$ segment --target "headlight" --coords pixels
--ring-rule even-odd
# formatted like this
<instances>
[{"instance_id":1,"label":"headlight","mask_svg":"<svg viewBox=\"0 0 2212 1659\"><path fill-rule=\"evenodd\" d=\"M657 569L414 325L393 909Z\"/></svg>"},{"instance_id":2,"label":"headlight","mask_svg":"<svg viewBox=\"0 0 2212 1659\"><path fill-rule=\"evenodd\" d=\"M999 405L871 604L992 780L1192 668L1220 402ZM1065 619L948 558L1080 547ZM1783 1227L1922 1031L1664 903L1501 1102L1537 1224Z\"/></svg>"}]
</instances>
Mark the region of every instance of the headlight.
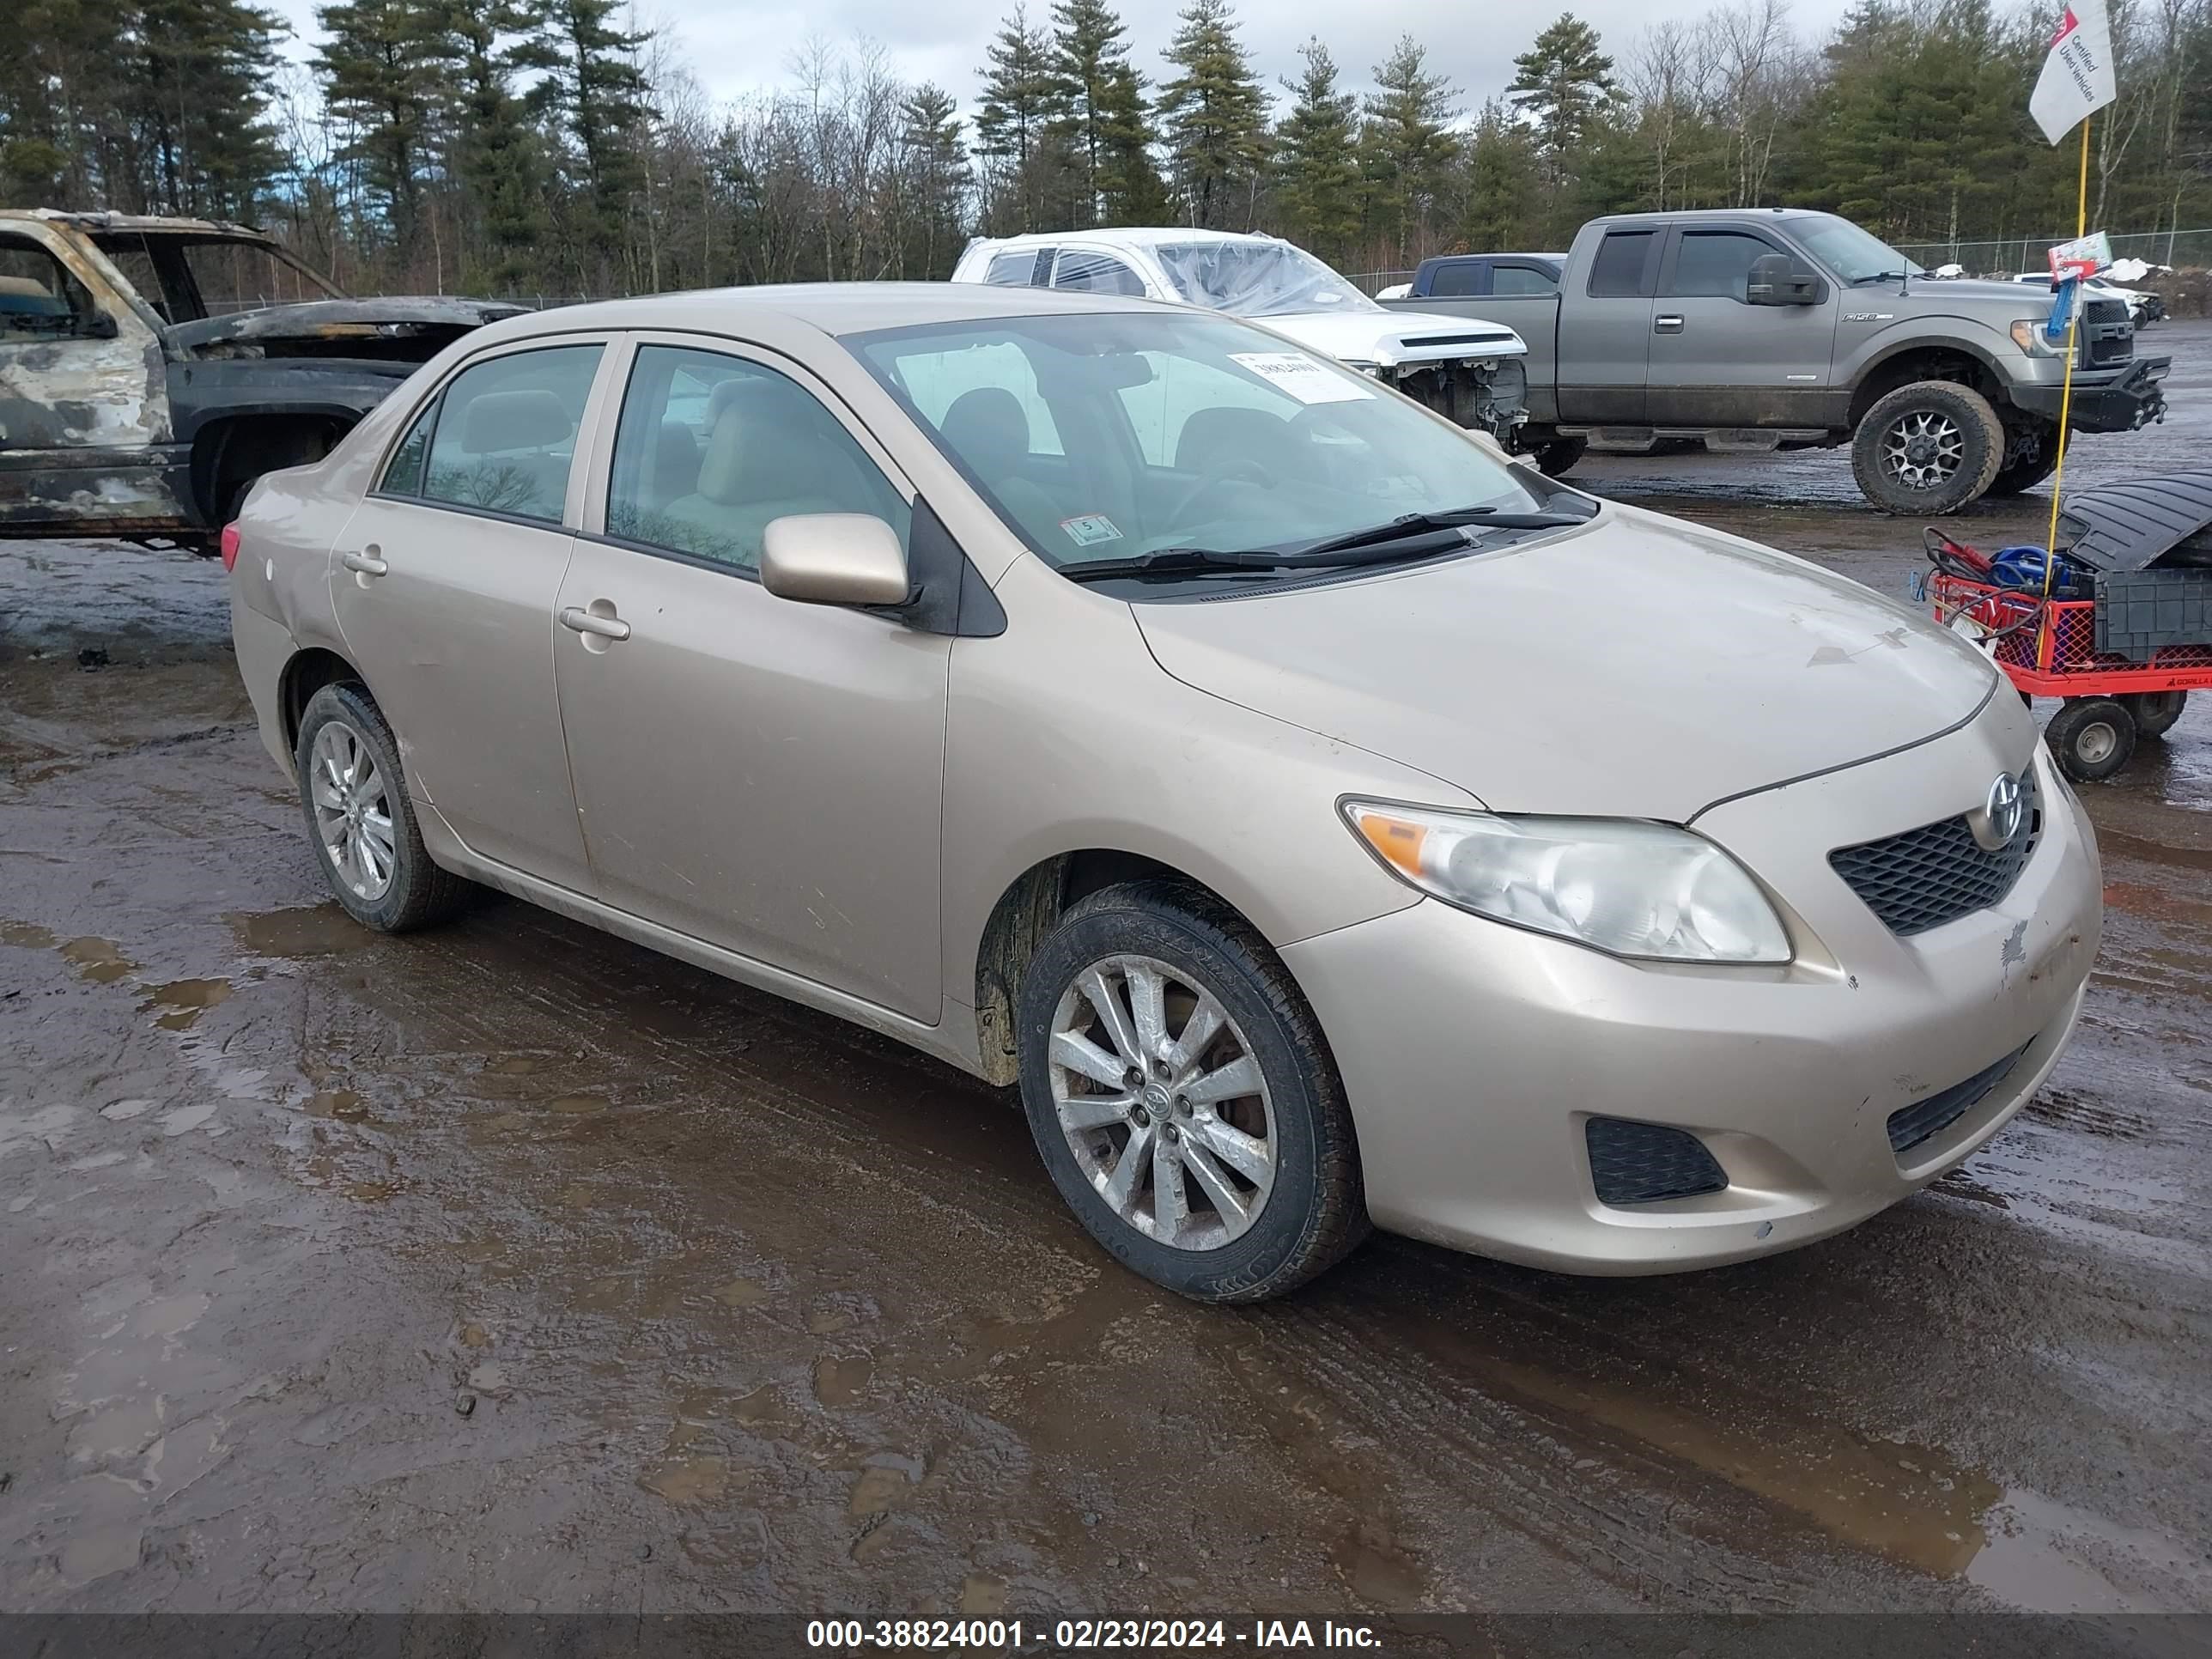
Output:
<instances>
[{"instance_id":1,"label":"headlight","mask_svg":"<svg viewBox=\"0 0 2212 1659\"><path fill-rule=\"evenodd\" d=\"M1639 821L1564 817L1524 817L1430 811L1354 800L1342 808L1352 828L1395 874L1422 890L1480 915L1574 940L1623 957L1732 963L1781 963L1792 957L1787 936L1771 905L1743 868L1717 845L1684 829Z\"/></svg>"},{"instance_id":2,"label":"headlight","mask_svg":"<svg viewBox=\"0 0 2212 1659\"><path fill-rule=\"evenodd\" d=\"M1342 360L1345 366L1371 378L1381 378L1382 366L1377 362L1355 360Z\"/></svg>"},{"instance_id":3,"label":"headlight","mask_svg":"<svg viewBox=\"0 0 2212 1659\"><path fill-rule=\"evenodd\" d=\"M2014 322L2010 327L2011 338L2027 356L2041 357L2057 357L2064 355L2064 340L2052 343L2045 333L2045 319L2024 319Z\"/></svg>"}]
</instances>

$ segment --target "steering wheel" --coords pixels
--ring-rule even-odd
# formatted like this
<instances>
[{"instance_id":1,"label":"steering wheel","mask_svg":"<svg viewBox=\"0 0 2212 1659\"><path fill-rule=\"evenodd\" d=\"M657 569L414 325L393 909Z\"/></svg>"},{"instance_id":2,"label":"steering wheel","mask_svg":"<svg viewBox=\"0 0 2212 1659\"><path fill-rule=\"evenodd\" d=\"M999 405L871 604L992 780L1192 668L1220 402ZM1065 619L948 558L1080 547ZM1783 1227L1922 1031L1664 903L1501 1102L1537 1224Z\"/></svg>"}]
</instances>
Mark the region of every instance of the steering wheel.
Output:
<instances>
[{"instance_id":1,"label":"steering wheel","mask_svg":"<svg viewBox=\"0 0 2212 1659\"><path fill-rule=\"evenodd\" d=\"M1277 484L1273 475L1256 459L1247 457L1231 459L1219 471L1211 472L1198 480L1171 508L1166 520L1170 526L1179 527L1189 519L1197 505L1224 486L1233 482L1249 482L1270 489Z\"/></svg>"}]
</instances>

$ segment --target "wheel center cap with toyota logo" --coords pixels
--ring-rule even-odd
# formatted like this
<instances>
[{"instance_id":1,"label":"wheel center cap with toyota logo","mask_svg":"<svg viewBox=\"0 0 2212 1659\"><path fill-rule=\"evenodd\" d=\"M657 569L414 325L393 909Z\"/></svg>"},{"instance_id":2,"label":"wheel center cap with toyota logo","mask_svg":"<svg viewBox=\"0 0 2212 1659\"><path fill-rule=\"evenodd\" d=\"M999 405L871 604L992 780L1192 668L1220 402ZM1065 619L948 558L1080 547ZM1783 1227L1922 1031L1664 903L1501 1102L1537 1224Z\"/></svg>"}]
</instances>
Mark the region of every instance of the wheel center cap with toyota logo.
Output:
<instances>
[{"instance_id":1,"label":"wheel center cap with toyota logo","mask_svg":"<svg viewBox=\"0 0 2212 1659\"><path fill-rule=\"evenodd\" d=\"M1982 811L1969 821L1977 842L1990 851L1998 851L2010 845L2020 833L2026 817L2025 794L2021 777L2002 774L1990 784Z\"/></svg>"}]
</instances>

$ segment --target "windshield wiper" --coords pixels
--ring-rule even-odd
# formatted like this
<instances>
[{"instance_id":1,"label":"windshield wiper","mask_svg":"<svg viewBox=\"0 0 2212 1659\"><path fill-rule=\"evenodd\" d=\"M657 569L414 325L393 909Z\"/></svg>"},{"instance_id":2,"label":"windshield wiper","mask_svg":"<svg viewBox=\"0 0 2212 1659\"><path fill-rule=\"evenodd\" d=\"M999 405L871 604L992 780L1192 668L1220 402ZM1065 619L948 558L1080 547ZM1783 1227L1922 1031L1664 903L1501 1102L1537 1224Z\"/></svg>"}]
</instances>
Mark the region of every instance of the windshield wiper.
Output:
<instances>
[{"instance_id":1,"label":"windshield wiper","mask_svg":"<svg viewBox=\"0 0 2212 1659\"><path fill-rule=\"evenodd\" d=\"M1117 578L1171 577L1274 570L1310 562L1285 554L1260 550L1237 551L1193 547L1172 547L1128 557L1067 563L1060 567L1063 574L1078 582ZM1353 562L1326 559L1314 562L1324 565Z\"/></svg>"},{"instance_id":2,"label":"windshield wiper","mask_svg":"<svg viewBox=\"0 0 2212 1659\"><path fill-rule=\"evenodd\" d=\"M1908 279L1908 272L1893 270L1874 273L1852 279L1848 286L1856 287L1894 280L1902 283Z\"/></svg>"},{"instance_id":3,"label":"windshield wiper","mask_svg":"<svg viewBox=\"0 0 2212 1659\"><path fill-rule=\"evenodd\" d=\"M1310 544L1284 550L1226 550L1194 547L1169 548L1125 558L1061 565L1062 574L1079 582L1119 578L1138 579L1356 567L1402 562L1455 551L1474 545L1491 532L1568 527L1588 522L1584 516L1540 512L1507 513L1480 507L1437 514L1416 514Z\"/></svg>"},{"instance_id":4,"label":"windshield wiper","mask_svg":"<svg viewBox=\"0 0 2212 1659\"><path fill-rule=\"evenodd\" d=\"M1397 545L1402 543L1435 539L1439 550L1473 541L1477 535L1492 530L1532 530L1576 526L1586 522L1589 515L1541 511L1503 511L1486 505L1437 512L1413 514L1297 547L1291 555L1300 560L1356 549Z\"/></svg>"}]
</instances>

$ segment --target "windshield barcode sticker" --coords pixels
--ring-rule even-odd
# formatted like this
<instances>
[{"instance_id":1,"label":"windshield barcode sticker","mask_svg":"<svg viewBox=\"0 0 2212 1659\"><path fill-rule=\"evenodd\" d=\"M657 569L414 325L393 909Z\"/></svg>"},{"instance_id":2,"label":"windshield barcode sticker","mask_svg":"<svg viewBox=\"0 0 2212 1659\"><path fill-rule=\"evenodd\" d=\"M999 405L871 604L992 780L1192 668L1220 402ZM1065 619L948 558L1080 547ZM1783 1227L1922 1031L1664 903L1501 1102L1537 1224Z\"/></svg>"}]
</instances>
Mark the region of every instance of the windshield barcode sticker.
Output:
<instances>
[{"instance_id":1,"label":"windshield barcode sticker","mask_svg":"<svg viewBox=\"0 0 2212 1659\"><path fill-rule=\"evenodd\" d=\"M1305 404L1312 404L1372 398L1373 391L1347 374L1332 371L1313 357L1301 352L1231 353L1232 360Z\"/></svg>"},{"instance_id":2,"label":"windshield barcode sticker","mask_svg":"<svg viewBox=\"0 0 2212 1659\"><path fill-rule=\"evenodd\" d=\"M1078 546L1086 546L1121 538L1121 533L1107 515L1092 514L1069 518L1060 521L1060 527Z\"/></svg>"}]
</instances>

